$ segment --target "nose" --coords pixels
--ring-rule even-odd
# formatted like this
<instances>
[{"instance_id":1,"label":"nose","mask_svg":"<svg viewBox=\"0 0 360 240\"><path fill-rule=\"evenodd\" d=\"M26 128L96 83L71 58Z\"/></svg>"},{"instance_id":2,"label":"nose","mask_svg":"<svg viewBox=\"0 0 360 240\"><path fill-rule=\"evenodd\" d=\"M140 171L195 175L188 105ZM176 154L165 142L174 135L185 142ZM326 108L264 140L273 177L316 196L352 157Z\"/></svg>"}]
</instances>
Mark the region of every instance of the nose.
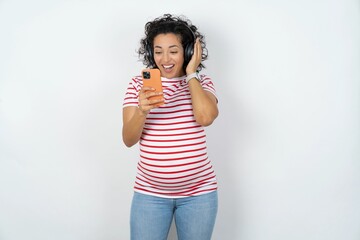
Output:
<instances>
[{"instance_id":1,"label":"nose","mask_svg":"<svg viewBox=\"0 0 360 240\"><path fill-rule=\"evenodd\" d=\"M169 54L168 53L164 53L163 55L163 59L165 63L170 59Z\"/></svg>"}]
</instances>

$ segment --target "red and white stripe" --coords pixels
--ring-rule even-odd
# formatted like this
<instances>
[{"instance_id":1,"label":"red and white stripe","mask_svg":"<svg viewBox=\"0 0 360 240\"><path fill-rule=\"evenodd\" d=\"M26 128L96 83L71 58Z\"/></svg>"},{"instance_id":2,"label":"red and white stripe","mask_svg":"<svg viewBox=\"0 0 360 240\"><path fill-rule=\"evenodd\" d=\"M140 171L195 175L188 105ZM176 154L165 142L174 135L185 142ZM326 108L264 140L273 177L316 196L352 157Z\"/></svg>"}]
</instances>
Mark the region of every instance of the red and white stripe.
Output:
<instances>
[{"instance_id":1,"label":"red and white stripe","mask_svg":"<svg viewBox=\"0 0 360 240\"><path fill-rule=\"evenodd\" d=\"M156 196L176 198L182 197L199 195L213 191L217 189L217 182L213 167L208 157L206 143L206 135L203 127L196 122L193 115L190 92L184 77L171 79L162 78L163 89L165 104L156 109L152 109L147 117L139 143L140 149L140 157L137 168L137 174L134 187L135 191ZM132 79L128 86L124 101L123 107L134 106L138 107L138 94L142 86L142 79L140 75ZM215 89L211 80L207 75L201 75L201 84L204 90L209 91L216 96Z\"/></svg>"}]
</instances>

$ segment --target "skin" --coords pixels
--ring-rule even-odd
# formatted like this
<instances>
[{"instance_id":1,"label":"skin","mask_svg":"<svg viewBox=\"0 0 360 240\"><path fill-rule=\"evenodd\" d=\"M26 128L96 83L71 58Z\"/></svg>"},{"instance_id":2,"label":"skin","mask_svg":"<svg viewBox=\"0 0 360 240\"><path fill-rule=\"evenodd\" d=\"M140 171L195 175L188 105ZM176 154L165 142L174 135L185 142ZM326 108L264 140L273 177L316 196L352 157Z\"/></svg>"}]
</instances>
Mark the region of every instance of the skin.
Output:
<instances>
[{"instance_id":1,"label":"skin","mask_svg":"<svg viewBox=\"0 0 360 240\"><path fill-rule=\"evenodd\" d=\"M170 33L165 34L159 34L154 39L154 59L157 66L160 70L162 77L169 78L179 77L193 73L194 73L201 62L202 54L202 48L199 39L196 39L194 46L194 53L186 69L185 73L182 67L184 60L184 50L182 46L180 36ZM139 97L139 107L135 107L131 106L123 108L123 127L122 132L124 144L128 147L130 147L136 144L139 140L141 136L146 118L146 117L150 110L157 106L153 105L164 100L149 100L149 97L163 94L159 92L155 92L153 88L144 87L140 90ZM194 116L197 123L203 126L207 126L211 125L218 115L217 101L214 95L208 91L204 91L199 81L194 78L188 82L191 95Z\"/></svg>"}]
</instances>

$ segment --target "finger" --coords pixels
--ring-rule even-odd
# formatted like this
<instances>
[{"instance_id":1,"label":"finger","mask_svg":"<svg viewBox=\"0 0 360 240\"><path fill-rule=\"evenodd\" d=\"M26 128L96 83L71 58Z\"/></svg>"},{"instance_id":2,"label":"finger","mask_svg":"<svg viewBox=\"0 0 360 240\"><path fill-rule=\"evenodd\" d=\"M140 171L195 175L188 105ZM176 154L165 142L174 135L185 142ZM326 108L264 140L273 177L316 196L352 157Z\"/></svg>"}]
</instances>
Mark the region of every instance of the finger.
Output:
<instances>
[{"instance_id":1,"label":"finger","mask_svg":"<svg viewBox=\"0 0 360 240\"><path fill-rule=\"evenodd\" d=\"M141 89L139 95L139 99L145 99L149 97L154 95L158 95L156 91L155 93L155 89L150 87L145 87Z\"/></svg>"},{"instance_id":2,"label":"finger","mask_svg":"<svg viewBox=\"0 0 360 240\"><path fill-rule=\"evenodd\" d=\"M140 104L145 106L146 105L152 104L153 103L149 102L155 99L151 99L149 98L156 96L160 96L164 94L161 92L146 92L140 95L139 96L139 106Z\"/></svg>"},{"instance_id":3,"label":"finger","mask_svg":"<svg viewBox=\"0 0 360 240\"><path fill-rule=\"evenodd\" d=\"M140 101L138 105L139 108L142 112L146 112L150 109L149 108L147 103L146 105L144 101Z\"/></svg>"},{"instance_id":4,"label":"finger","mask_svg":"<svg viewBox=\"0 0 360 240\"><path fill-rule=\"evenodd\" d=\"M163 102L164 104L164 99L158 99L156 100L150 100L149 105L149 107L154 108L160 106Z\"/></svg>"},{"instance_id":5,"label":"finger","mask_svg":"<svg viewBox=\"0 0 360 240\"><path fill-rule=\"evenodd\" d=\"M197 50L198 56L201 60L202 52L202 48L201 43L199 38L197 38Z\"/></svg>"},{"instance_id":6,"label":"finger","mask_svg":"<svg viewBox=\"0 0 360 240\"><path fill-rule=\"evenodd\" d=\"M155 91L155 89L151 87L142 87L140 90L139 94L143 94L147 92Z\"/></svg>"},{"instance_id":7,"label":"finger","mask_svg":"<svg viewBox=\"0 0 360 240\"><path fill-rule=\"evenodd\" d=\"M164 99L161 99L157 100L147 100L143 101L140 103L139 104L139 109L144 112L148 112L148 111L161 105L164 101Z\"/></svg>"},{"instance_id":8,"label":"finger","mask_svg":"<svg viewBox=\"0 0 360 240\"><path fill-rule=\"evenodd\" d=\"M146 92L140 96L139 97L140 100L147 100L151 98L151 97L158 96L164 94L161 92Z\"/></svg>"},{"instance_id":9,"label":"finger","mask_svg":"<svg viewBox=\"0 0 360 240\"><path fill-rule=\"evenodd\" d=\"M164 99L155 99L153 100L149 100L149 106L153 106L158 104L164 102Z\"/></svg>"},{"instance_id":10,"label":"finger","mask_svg":"<svg viewBox=\"0 0 360 240\"><path fill-rule=\"evenodd\" d=\"M142 93L146 92L147 91L155 91L155 89L151 87L145 87L145 86L141 88L140 91Z\"/></svg>"}]
</instances>

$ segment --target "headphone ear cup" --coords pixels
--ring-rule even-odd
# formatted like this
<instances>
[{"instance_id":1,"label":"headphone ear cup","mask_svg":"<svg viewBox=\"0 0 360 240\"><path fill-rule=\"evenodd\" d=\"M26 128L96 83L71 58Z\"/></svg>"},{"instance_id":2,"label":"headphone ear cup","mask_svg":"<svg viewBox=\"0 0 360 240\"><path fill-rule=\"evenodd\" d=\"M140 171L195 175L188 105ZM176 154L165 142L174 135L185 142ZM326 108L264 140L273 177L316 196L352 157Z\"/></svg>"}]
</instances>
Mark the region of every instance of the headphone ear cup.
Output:
<instances>
[{"instance_id":1,"label":"headphone ear cup","mask_svg":"<svg viewBox=\"0 0 360 240\"><path fill-rule=\"evenodd\" d=\"M194 42L189 42L191 43L187 44L185 48L184 61L186 64L187 65L190 61L192 57L194 50Z\"/></svg>"}]
</instances>

